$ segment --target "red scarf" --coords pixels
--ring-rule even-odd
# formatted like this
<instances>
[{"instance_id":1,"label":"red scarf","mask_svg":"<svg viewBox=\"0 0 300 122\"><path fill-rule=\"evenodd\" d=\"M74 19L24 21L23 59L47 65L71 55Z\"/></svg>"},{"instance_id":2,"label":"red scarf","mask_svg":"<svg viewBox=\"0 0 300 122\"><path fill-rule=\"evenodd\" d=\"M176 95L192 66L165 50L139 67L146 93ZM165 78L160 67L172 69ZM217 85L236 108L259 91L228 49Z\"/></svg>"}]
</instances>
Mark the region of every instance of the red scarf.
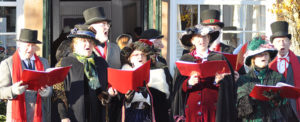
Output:
<instances>
[{"instance_id":1,"label":"red scarf","mask_svg":"<svg viewBox=\"0 0 300 122\"><path fill-rule=\"evenodd\" d=\"M12 101L12 121L17 122L25 122L27 121L26 110L25 97L25 93L24 93L20 95L19 95L14 99ZM13 59L12 72L12 79L13 83L15 83L21 81L22 77L22 69L21 60L18 51L17 51L13 54L12 61ZM42 122L42 110L41 97L38 92L37 95L36 104L35 108L34 113L34 122ZM43 65L38 56L35 55L37 54L34 54L35 58L35 63L34 61L37 70L40 71L44 71L44 69Z\"/></svg>"},{"instance_id":2,"label":"red scarf","mask_svg":"<svg viewBox=\"0 0 300 122\"><path fill-rule=\"evenodd\" d=\"M219 52L221 52L221 44L219 42L219 45L218 43L214 49L214 51Z\"/></svg>"},{"instance_id":3,"label":"red scarf","mask_svg":"<svg viewBox=\"0 0 300 122\"><path fill-rule=\"evenodd\" d=\"M107 43L105 42L104 52L103 56L99 48L97 47L99 46L95 46L96 51L97 51L102 58L106 59L107 47Z\"/></svg>"},{"instance_id":4,"label":"red scarf","mask_svg":"<svg viewBox=\"0 0 300 122\"><path fill-rule=\"evenodd\" d=\"M289 50L289 55L288 55L290 58L290 64L292 67L293 73L294 73L293 75L295 87L300 88L300 75L295 74L300 72L300 64L297 57L293 52ZM273 71L278 71L277 68L277 61L278 57L276 57L269 65L270 69L275 70ZM297 100L296 98L297 108L298 114L300 111L300 98L298 98ZM287 71L286 69L284 75L286 79L287 76Z\"/></svg>"}]
</instances>

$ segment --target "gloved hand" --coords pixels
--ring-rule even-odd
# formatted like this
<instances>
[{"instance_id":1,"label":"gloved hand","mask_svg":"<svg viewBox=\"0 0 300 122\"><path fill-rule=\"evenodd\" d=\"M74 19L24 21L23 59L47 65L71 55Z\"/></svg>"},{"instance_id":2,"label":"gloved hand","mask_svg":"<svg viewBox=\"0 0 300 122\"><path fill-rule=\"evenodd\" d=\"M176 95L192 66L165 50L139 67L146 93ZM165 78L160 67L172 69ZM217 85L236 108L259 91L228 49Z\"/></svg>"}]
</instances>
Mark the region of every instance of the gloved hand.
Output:
<instances>
[{"instance_id":1,"label":"gloved hand","mask_svg":"<svg viewBox=\"0 0 300 122\"><path fill-rule=\"evenodd\" d=\"M132 100L134 96L135 92L134 90L128 90L128 91L125 95L125 101L128 103L130 103Z\"/></svg>"},{"instance_id":2,"label":"gloved hand","mask_svg":"<svg viewBox=\"0 0 300 122\"><path fill-rule=\"evenodd\" d=\"M142 94L144 98L147 98L148 94L147 87L138 87L139 91L138 92Z\"/></svg>"},{"instance_id":3,"label":"gloved hand","mask_svg":"<svg viewBox=\"0 0 300 122\"><path fill-rule=\"evenodd\" d=\"M21 81L14 83L12 86L12 94L15 95L19 95L23 93L28 87L28 85L20 85L24 82L22 81Z\"/></svg>"},{"instance_id":4,"label":"gloved hand","mask_svg":"<svg viewBox=\"0 0 300 122\"><path fill-rule=\"evenodd\" d=\"M52 87L50 87L46 85L47 86L43 87L40 89L38 91L41 97L47 97L51 95L52 93Z\"/></svg>"},{"instance_id":5,"label":"gloved hand","mask_svg":"<svg viewBox=\"0 0 300 122\"><path fill-rule=\"evenodd\" d=\"M108 92L104 91L103 91L99 94L97 95L99 96L97 96L99 100L102 104L102 105L106 105L107 104L111 101L111 97Z\"/></svg>"},{"instance_id":6,"label":"gloved hand","mask_svg":"<svg viewBox=\"0 0 300 122\"><path fill-rule=\"evenodd\" d=\"M275 92L271 90L269 91L265 91L264 90L263 95L269 99L270 99L271 102L276 106L280 104L283 99L280 95L280 91Z\"/></svg>"}]
</instances>

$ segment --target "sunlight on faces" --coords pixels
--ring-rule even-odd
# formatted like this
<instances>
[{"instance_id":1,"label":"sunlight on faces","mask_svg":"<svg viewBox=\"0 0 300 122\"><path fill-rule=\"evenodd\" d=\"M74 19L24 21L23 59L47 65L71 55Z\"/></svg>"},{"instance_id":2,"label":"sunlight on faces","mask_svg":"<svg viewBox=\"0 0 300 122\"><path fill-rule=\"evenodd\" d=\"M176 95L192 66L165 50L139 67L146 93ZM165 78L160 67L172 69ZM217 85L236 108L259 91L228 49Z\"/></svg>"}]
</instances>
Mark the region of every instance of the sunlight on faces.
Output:
<instances>
[{"instance_id":1,"label":"sunlight on faces","mask_svg":"<svg viewBox=\"0 0 300 122\"><path fill-rule=\"evenodd\" d=\"M91 56L94 46L93 40L85 38L76 38L78 37L72 39L73 43L72 41L73 45L73 52L81 56Z\"/></svg>"},{"instance_id":2,"label":"sunlight on faces","mask_svg":"<svg viewBox=\"0 0 300 122\"><path fill-rule=\"evenodd\" d=\"M19 53L27 59L31 58L37 50L38 48L36 44L34 43L27 43L18 41L17 44Z\"/></svg>"},{"instance_id":3,"label":"sunlight on faces","mask_svg":"<svg viewBox=\"0 0 300 122\"><path fill-rule=\"evenodd\" d=\"M268 66L270 60L270 56L269 52L264 52L262 53L257 55L252 58L254 58L254 62L255 66L260 67L258 68L263 68L267 66Z\"/></svg>"},{"instance_id":4,"label":"sunlight on faces","mask_svg":"<svg viewBox=\"0 0 300 122\"><path fill-rule=\"evenodd\" d=\"M278 54L282 56L284 56L288 53L291 43L290 39L287 37L277 37L273 39L273 43L274 47L278 50Z\"/></svg>"},{"instance_id":5,"label":"sunlight on faces","mask_svg":"<svg viewBox=\"0 0 300 122\"><path fill-rule=\"evenodd\" d=\"M161 49L165 47L164 46L162 42L162 41L161 37L160 39L155 39L153 43L154 47Z\"/></svg>"},{"instance_id":6,"label":"sunlight on faces","mask_svg":"<svg viewBox=\"0 0 300 122\"><path fill-rule=\"evenodd\" d=\"M209 36L207 35L203 36L199 35L196 35L192 37L191 42L196 48L197 49L207 49L208 48L209 40Z\"/></svg>"},{"instance_id":7,"label":"sunlight on faces","mask_svg":"<svg viewBox=\"0 0 300 122\"><path fill-rule=\"evenodd\" d=\"M102 43L106 42L108 40L108 36L110 27L110 25L107 21L103 21L101 22L95 23L90 26L97 32L95 32L96 34L95 38L101 42Z\"/></svg>"},{"instance_id":8,"label":"sunlight on faces","mask_svg":"<svg viewBox=\"0 0 300 122\"><path fill-rule=\"evenodd\" d=\"M145 53L141 51L137 50L134 50L131 54L129 58L130 63L131 63L133 68L137 68L147 62L147 57Z\"/></svg>"}]
</instances>

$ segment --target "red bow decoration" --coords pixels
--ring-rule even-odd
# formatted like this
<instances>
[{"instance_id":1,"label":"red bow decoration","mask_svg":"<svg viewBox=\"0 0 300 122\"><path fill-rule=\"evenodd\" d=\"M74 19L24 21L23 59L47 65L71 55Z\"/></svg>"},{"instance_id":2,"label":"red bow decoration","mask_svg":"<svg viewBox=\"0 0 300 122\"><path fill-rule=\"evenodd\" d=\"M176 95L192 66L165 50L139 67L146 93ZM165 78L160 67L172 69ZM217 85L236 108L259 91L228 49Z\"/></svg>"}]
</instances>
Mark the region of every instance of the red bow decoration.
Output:
<instances>
[{"instance_id":1,"label":"red bow decoration","mask_svg":"<svg viewBox=\"0 0 300 122\"><path fill-rule=\"evenodd\" d=\"M138 40L150 46L154 45L152 44L154 43L149 40L145 39L143 39Z\"/></svg>"}]
</instances>

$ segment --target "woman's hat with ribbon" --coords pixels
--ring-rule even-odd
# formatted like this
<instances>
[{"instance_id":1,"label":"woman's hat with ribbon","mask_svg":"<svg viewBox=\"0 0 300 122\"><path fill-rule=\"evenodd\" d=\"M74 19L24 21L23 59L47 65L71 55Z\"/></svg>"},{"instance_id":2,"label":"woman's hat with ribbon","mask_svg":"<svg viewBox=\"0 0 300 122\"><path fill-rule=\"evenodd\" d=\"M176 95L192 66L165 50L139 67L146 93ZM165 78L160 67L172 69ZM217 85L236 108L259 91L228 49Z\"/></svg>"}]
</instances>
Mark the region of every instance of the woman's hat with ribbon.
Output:
<instances>
[{"instance_id":1,"label":"woman's hat with ribbon","mask_svg":"<svg viewBox=\"0 0 300 122\"><path fill-rule=\"evenodd\" d=\"M219 31L215 31L211 28L209 27L203 26L199 24L199 25L194 26L196 27L189 28L183 33L180 39L180 43L183 47L184 48L188 50L192 48L193 44L191 42L192 37L196 35L200 35L203 36L208 35L210 36L210 40L209 40L210 42L216 40L218 37L220 32Z\"/></svg>"},{"instance_id":2,"label":"woman's hat with ribbon","mask_svg":"<svg viewBox=\"0 0 300 122\"><path fill-rule=\"evenodd\" d=\"M244 59L246 65L249 66L251 65L251 59L255 56L260 54L264 52L269 52L270 56L270 60L274 59L276 57L277 53L277 51L272 44L270 44L268 40L267 42L265 37L258 36L258 37L253 38L251 42L249 42L247 49L247 51L244 56L245 57L245 61Z\"/></svg>"}]
</instances>

